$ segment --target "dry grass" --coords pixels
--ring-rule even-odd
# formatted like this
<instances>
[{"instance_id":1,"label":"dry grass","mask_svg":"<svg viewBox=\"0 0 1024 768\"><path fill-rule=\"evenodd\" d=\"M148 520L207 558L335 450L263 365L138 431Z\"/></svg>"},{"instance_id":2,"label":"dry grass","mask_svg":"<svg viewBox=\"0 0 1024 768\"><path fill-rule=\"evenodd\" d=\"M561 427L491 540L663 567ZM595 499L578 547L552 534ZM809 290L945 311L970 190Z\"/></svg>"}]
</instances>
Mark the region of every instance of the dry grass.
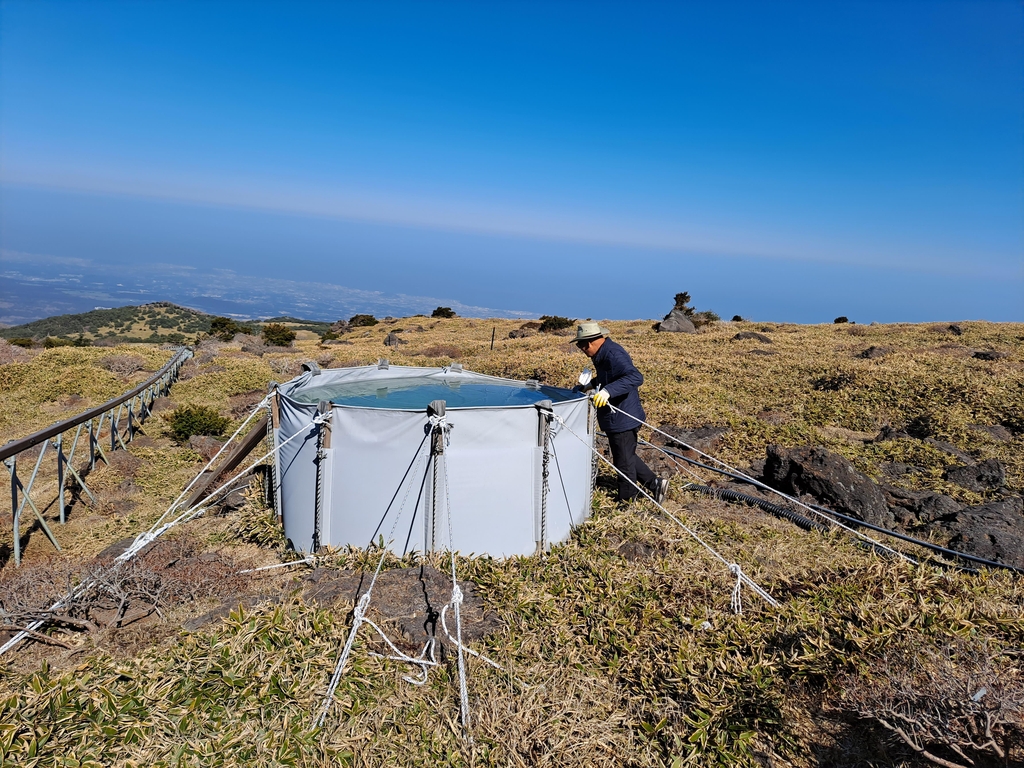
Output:
<instances>
[{"instance_id":1,"label":"dry grass","mask_svg":"<svg viewBox=\"0 0 1024 768\"><path fill-rule=\"evenodd\" d=\"M456 670L448 662L420 689L401 682L398 665L372 657L370 637L361 635L330 715L320 732L309 728L349 624L351 604L320 608L294 597L246 610L201 631L181 634L130 659L99 648L71 653L48 648L55 665L29 671L9 660L0 683L0 757L10 765L610 765L909 765L924 759L881 724L886 715L942 711L969 734L971 708L940 708L950 691L986 678L1005 704L994 736L1009 762L1024 760L1019 719L1019 650L1024 644L1024 587L1003 572L972 575L885 561L839 538L807 533L748 509L676 493L668 504L783 603L774 611L745 591L743 616L728 610L732 578L678 529L642 505L620 511L598 492L594 517L546 558L461 559L459 576L473 580L503 629L479 644L507 673L470 660L474 742L459 737ZM958 338L935 326L812 326L726 323L695 335L654 334L648 321L606 323L645 373L644 401L652 423L729 426L720 457L743 464L764 456L765 444L824 444L872 474L891 461L914 463L926 471L900 481L955 493L965 502L985 498L942 483L941 468L953 459L940 447L917 440L865 441L883 425L923 424L934 439L1005 463L1010 490L1024 491L1024 326L965 322ZM389 323L347 334L342 348L297 341L300 358L389 359L400 365L437 365L436 349L457 350L466 369L568 385L587 362L563 336L506 337L520 322L406 319L400 348L383 346ZM104 502L133 501L130 512L76 509L68 525L56 531L73 561L150 523L199 466L195 453L169 443L155 418L146 441L129 447L139 462L122 461L90 475ZM217 345L173 391L175 404L208 405L237 420L240 402L279 376L266 358L244 353L235 345ZM69 391L36 382L66 365L75 388L93 397L120 387L86 350L57 349L0 369L25 368L12 382L41 409L56 408ZM230 519L197 520L192 533L224 553L270 558L238 537L280 546L256 504ZM27 411L6 415L2 435L12 436L36 423ZM355 568L372 560L365 552L332 555L327 566ZM954 762L964 760L938 737L918 735L932 752ZM1006 443L974 428L998 423L1018 433ZM50 546L35 531L26 556L38 564ZM731 340L738 330L755 330L773 341ZM970 356L983 348L1009 353L992 362ZM859 357L870 345L890 349L882 358ZM995 765L995 751L967 753Z\"/></svg>"}]
</instances>

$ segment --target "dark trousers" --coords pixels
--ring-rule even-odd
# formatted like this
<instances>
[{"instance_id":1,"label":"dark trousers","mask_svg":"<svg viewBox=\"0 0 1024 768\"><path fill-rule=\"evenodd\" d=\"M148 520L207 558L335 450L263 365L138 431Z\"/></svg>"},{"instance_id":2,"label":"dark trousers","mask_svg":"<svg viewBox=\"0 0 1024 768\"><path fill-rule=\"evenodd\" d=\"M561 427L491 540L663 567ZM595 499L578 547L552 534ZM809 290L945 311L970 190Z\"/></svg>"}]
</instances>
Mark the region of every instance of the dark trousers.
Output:
<instances>
[{"instance_id":1,"label":"dark trousers","mask_svg":"<svg viewBox=\"0 0 1024 768\"><path fill-rule=\"evenodd\" d=\"M626 477L617 474L618 484L618 500L623 501L629 501L640 493L626 478L653 491L657 477L647 465L636 454L638 428L626 431L607 434L614 466Z\"/></svg>"}]
</instances>

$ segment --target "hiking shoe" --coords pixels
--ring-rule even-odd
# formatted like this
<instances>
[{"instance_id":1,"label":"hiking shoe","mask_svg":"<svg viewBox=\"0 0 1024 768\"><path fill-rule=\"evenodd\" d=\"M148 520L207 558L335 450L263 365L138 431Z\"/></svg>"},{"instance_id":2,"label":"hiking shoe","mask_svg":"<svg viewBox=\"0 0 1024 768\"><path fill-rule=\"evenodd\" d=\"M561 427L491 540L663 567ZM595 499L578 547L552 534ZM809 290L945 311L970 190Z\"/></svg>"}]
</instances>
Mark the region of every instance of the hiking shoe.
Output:
<instances>
[{"instance_id":1,"label":"hiking shoe","mask_svg":"<svg viewBox=\"0 0 1024 768\"><path fill-rule=\"evenodd\" d=\"M657 478L654 485L654 491L653 495L655 500L658 504L663 504L666 497L669 485L669 480L665 478Z\"/></svg>"}]
</instances>

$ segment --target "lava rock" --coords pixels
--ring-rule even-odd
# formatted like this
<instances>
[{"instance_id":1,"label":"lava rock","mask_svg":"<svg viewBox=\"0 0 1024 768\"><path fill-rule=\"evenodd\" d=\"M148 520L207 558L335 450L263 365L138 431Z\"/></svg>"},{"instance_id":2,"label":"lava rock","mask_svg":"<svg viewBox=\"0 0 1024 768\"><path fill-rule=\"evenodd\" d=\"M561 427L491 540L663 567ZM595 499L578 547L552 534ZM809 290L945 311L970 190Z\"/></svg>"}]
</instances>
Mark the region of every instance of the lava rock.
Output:
<instances>
[{"instance_id":1,"label":"lava rock","mask_svg":"<svg viewBox=\"0 0 1024 768\"><path fill-rule=\"evenodd\" d=\"M772 356L777 354L774 350L770 350L764 349L756 348L751 350L746 354L761 356Z\"/></svg>"},{"instance_id":2,"label":"lava rock","mask_svg":"<svg viewBox=\"0 0 1024 768\"><path fill-rule=\"evenodd\" d=\"M947 467L944 473L944 478L963 487L976 492L983 492L997 489L1005 485L1005 470L1002 464L996 459L989 459L977 464Z\"/></svg>"},{"instance_id":3,"label":"lava rock","mask_svg":"<svg viewBox=\"0 0 1024 768\"><path fill-rule=\"evenodd\" d=\"M224 442L209 436L194 435L189 438L189 447L196 451L201 456L208 461L213 458L222 447Z\"/></svg>"},{"instance_id":4,"label":"lava rock","mask_svg":"<svg viewBox=\"0 0 1024 768\"><path fill-rule=\"evenodd\" d=\"M656 435L654 439L671 448L683 448L684 444L696 449L705 453L715 453L721 446L725 436L731 430L726 426L705 425L694 429L687 429L671 424L662 424L658 429L675 439L668 439L663 435Z\"/></svg>"},{"instance_id":5,"label":"lava rock","mask_svg":"<svg viewBox=\"0 0 1024 768\"><path fill-rule=\"evenodd\" d=\"M1007 357L1007 353L995 350L975 350L972 355L973 358L985 361L995 361Z\"/></svg>"},{"instance_id":6,"label":"lava rock","mask_svg":"<svg viewBox=\"0 0 1024 768\"><path fill-rule=\"evenodd\" d=\"M736 333L732 338L732 340L754 340L762 343L769 344L773 343L772 339L760 333L749 331Z\"/></svg>"},{"instance_id":7,"label":"lava rock","mask_svg":"<svg viewBox=\"0 0 1024 768\"><path fill-rule=\"evenodd\" d=\"M893 526L895 518L881 489L869 478L856 470L847 459L820 447L800 447L787 450L775 445L768 445L764 475L766 482L779 490L792 495L809 494L836 511L872 524L888 528Z\"/></svg>"},{"instance_id":8,"label":"lava rock","mask_svg":"<svg viewBox=\"0 0 1024 768\"><path fill-rule=\"evenodd\" d=\"M905 529L917 529L928 525L936 520L953 519L961 511L961 506L951 497L929 491L915 491L887 486L882 488L887 501L890 505L897 523Z\"/></svg>"},{"instance_id":9,"label":"lava rock","mask_svg":"<svg viewBox=\"0 0 1024 768\"><path fill-rule=\"evenodd\" d=\"M667 315L665 319L656 325L657 332L690 333L696 333L696 328L692 322L683 311L674 309Z\"/></svg>"},{"instance_id":10,"label":"lava rock","mask_svg":"<svg viewBox=\"0 0 1024 768\"><path fill-rule=\"evenodd\" d=\"M957 336L961 336L963 333L962 327L957 324L951 324L946 328L949 332Z\"/></svg>"},{"instance_id":11,"label":"lava rock","mask_svg":"<svg viewBox=\"0 0 1024 768\"><path fill-rule=\"evenodd\" d=\"M536 335L537 331L527 328L521 328L519 329L515 329L509 332L508 337L510 339L525 338Z\"/></svg>"},{"instance_id":12,"label":"lava rock","mask_svg":"<svg viewBox=\"0 0 1024 768\"><path fill-rule=\"evenodd\" d=\"M864 359L880 359L890 354L891 350L886 347L872 345L858 355L859 358Z\"/></svg>"},{"instance_id":13,"label":"lava rock","mask_svg":"<svg viewBox=\"0 0 1024 768\"><path fill-rule=\"evenodd\" d=\"M395 332L389 332L386 336L384 340L384 345L391 347L396 347L402 344L408 343L400 338Z\"/></svg>"},{"instance_id":14,"label":"lava rock","mask_svg":"<svg viewBox=\"0 0 1024 768\"><path fill-rule=\"evenodd\" d=\"M940 521L931 529L941 533L952 534L946 547L998 562L1024 567L1024 501L1019 497L1010 497L1001 500L962 509L954 518Z\"/></svg>"},{"instance_id":15,"label":"lava rock","mask_svg":"<svg viewBox=\"0 0 1024 768\"><path fill-rule=\"evenodd\" d=\"M998 424L996 425L969 425L969 428L977 432L984 433L994 440L1001 443L1007 443L1013 440L1013 433L1003 425Z\"/></svg>"}]
</instances>

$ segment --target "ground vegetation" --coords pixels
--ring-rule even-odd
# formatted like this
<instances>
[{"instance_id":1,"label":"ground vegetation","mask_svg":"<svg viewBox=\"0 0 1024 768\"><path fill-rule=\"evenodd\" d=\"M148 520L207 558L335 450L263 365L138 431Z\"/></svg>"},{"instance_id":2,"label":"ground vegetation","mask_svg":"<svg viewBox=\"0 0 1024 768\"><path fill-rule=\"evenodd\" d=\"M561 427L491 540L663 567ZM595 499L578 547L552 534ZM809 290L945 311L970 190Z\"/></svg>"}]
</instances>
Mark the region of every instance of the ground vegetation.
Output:
<instances>
[{"instance_id":1,"label":"ground vegetation","mask_svg":"<svg viewBox=\"0 0 1024 768\"><path fill-rule=\"evenodd\" d=\"M320 730L310 727L350 623L351 595L340 594L325 604L308 599L301 578L282 569L233 582L227 574L289 558L259 485L175 535L186 539L105 588L86 612L70 613L41 639L0 660L0 759L12 765L428 765L964 765L1014 765L1024 760L1020 650L1024 645L1024 590L1018 576L991 569L968 574L935 561L916 566L863 549L843 535L806 531L757 510L689 492L685 484L715 478L676 470L667 507L781 602L776 610L744 590L741 615L729 609L734 577L647 503L618 509L605 492L612 478L601 472L592 518L545 558L459 558L458 568L495 620L492 632L472 645L502 665L504 672L469 659L473 742L461 738L455 665L449 655L422 688L403 683L399 666L373 654L386 649L361 634L328 719ZM743 469L765 459L767 445L825 447L868 476L908 492L941 492L960 503L982 504L1024 491L1024 325L973 322L926 325L747 324L742 338L727 324L711 324L699 334L657 334L647 322L601 322L631 353L647 379L641 391L651 423L714 437L714 454ZM568 386L587 363L568 338L545 334L508 337L522 322L451 320L401 334L407 344L385 348L386 327L358 326L340 347L299 338L291 351L244 352L240 343L203 342L165 407L204 406L237 426L273 380L297 371L302 358L333 365L371 363L386 351L394 365L436 365L455 356L471 370ZM45 511L65 549L58 555L37 529L28 533L21 572L1 549L0 588L9 625L26 620L106 549L153 523L204 463L193 448L173 441L169 422L156 417L125 451L87 476L98 503L77 502L63 528ZM0 440L16 437L125 390L126 380L102 366L109 349L61 347L0 365ZM949 480L953 451L1006 468L1002 487L972 490ZM376 556L356 550L325 552L317 570L358 575ZM134 344L114 351L141 356L152 371L172 352ZM386 560L389 572L421 565L413 556ZM395 637L403 636L399 622L376 616ZM12 535L0 521L0 548Z\"/></svg>"}]
</instances>

